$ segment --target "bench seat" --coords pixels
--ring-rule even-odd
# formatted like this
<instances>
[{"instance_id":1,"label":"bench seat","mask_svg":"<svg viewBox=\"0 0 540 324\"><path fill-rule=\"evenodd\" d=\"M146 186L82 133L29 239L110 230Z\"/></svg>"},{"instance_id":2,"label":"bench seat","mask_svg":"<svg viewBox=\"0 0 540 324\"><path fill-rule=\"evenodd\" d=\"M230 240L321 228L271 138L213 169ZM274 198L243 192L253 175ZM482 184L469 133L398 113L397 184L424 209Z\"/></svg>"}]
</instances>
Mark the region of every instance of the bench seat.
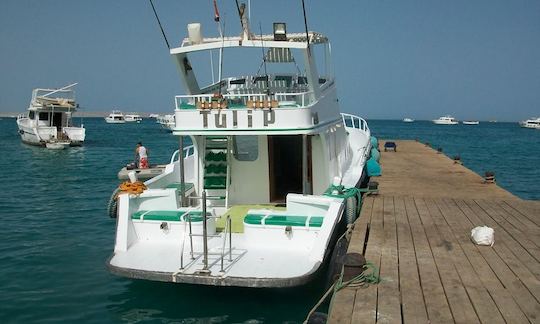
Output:
<instances>
[{"instance_id":1,"label":"bench seat","mask_svg":"<svg viewBox=\"0 0 540 324\"><path fill-rule=\"evenodd\" d=\"M180 220L181 216L187 212L184 210L170 210L158 211L160 210L153 211L141 210L132 214L131 219L137 220L141 220L141 217L143 220L166 221L187 221L187 215ZM189 211L189 216L191 216L191 222L202 222L202 211ZM211 216L211 214L207 212L207 216Z\"/></svg>"},{"instance_id":2,"label":"bench seat","mask_svg":"<svg viewBox=\"0 0 540 324\"><path fill-rule=\"evenodd\" d=\"M324 217L320 216L313 216L289 215L285 215L269 214L268 216L265 214L247 214L244 219L244 224L255 225L267 225L290 226L305 226L309 217L309 224L306 224L310 227L321 227L323 222Z\"/></svg>"}]
</instances>

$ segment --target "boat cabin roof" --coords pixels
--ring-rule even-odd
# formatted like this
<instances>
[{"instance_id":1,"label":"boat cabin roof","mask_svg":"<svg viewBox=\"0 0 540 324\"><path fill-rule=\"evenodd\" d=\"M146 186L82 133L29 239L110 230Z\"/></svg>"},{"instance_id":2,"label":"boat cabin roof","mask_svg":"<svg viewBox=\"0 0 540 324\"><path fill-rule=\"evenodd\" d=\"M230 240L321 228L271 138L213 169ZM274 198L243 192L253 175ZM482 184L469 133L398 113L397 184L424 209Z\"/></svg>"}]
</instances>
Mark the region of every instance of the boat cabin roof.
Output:
<instances>
[{"instance_id":1,"label":"boat cabin roof","mask_svg":"<svg viewBox=\"0 0 540 324\"><path fill-rule=\"evenodd\" d=\"M189 38L185 38L182 42L180 47L170 49L170 54L179 54L200 51L225 48L244 47L284 48L297 49L307 49L307 40L306 33L287 33L287 41L278 41L274 40L274 35L260 35L247 38L241 36L225 37L217 37L203 38L201 42L196 44L192 43ZM328 43L328 38L320 33L312 31L308 33L310 44L324 44Z\"/></svg>"}]
</instances>

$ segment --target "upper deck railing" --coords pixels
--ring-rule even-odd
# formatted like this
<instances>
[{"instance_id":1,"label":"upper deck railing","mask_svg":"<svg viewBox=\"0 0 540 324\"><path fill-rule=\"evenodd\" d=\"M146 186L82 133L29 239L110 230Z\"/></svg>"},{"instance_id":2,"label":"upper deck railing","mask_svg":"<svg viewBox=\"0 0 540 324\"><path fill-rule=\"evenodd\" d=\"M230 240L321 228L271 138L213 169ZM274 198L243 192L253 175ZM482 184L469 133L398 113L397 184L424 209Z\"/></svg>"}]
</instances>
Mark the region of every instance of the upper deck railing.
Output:
<instances>
[{"instance_id":1,"label":"upper deck railing","mask_svg":"<svg viewBox=\"0 0 540 324\"><path fill-rule=\"evenodd\" d=\"M366 133L370 133L370 130L366 121L362 118L354 115L343 113L342 114L342 119L345 126L349 128L353 128L358 129Z\"/></svg>"}]
</instances>

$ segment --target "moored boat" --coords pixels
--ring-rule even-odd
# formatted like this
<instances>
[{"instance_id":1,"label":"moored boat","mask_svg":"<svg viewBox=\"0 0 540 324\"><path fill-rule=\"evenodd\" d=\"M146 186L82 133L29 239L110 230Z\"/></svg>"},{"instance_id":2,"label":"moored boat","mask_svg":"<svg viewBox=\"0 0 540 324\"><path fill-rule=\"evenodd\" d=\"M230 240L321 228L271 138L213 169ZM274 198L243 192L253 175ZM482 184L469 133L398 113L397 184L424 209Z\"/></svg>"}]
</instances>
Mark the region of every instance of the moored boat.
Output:
<instances>
[{"instance_id":1,"label":"moored boat","mask_svg":"<svg viewBox=\"0 0 540 324\"><path fill-rule=\"evenodd\" d=\"M133 113L128 113L124 115L124 118L125 122L130 122L141 123L143 119L140 115L141 114Z\"/></svg>"},{"instance_id":2,"label":"moored boat","mask_svg":"<svg viewBox=\"0 0 540 324\"><path fill-rule=\"evenodd\" d=\"M138 191L129 190L133 185L125 185L117 200L117 225L114 252L108 262L110 272L126 277L182 283L223 286L266 287L283 287L303 284L312 279L330 257L335 241L357 217L361 199L361 186L368 176L365 165L372 154L371 134L366 121L358 116L340 113L334 76L329 66L319 73L313 50L325 53L325 64L330 62L330 45L326 36L315 32L288 34L284 23L274 23L274 34L256 36L250 32L247 18L241 12L242 36L202 38L199 24L188 24L189 37L182 41L181 46L170 50L185 84L187 95L176 96L173 135L179 136L179 148L161 174L136 186ZM200 52L226 49L246 50L250 53L266 53L261 64L274 63L286 68L303 57L304 73L294 69L288 73L220 76L217 81L203 88L199 87L190 58ZM189 137L193 145L184 149L184 136Z\"/></svg>"},{"instance_id":3,"label":"moored boat","mask_svg":"<svg viewBox=\"0 0 540 324\"><path fill-rule=\"evenodd\" d=\"M457 125L458 123L458 121L453 117L449 115L445 115L447 116L438 117L440 118L433 120L432 119L433 123L441 125Z\"/></svg>"},{"instance_id":4,"label":"moored boat","mask_svg":"<svg viewBox=\"0 0 540 324\"><path fill-rule=\"evenodd\" d=\"M113 110L108 116L104 118L107 123L112 124L124 124L126 121L124 115L121 111L115 110Z\"/></svg>"},{"instance_id":5,"label":"moored boat","mask_svg":"<svg viewBox=\"0 0 540 324\"><path fill-rule=\"evenodd\" d=\"M404 117L403 122L407 123L411 123L414 122L414 119L409 118L405 118Z\"/></svg>"},{"instance_id":6,"label":"moored boat","mask_svg":"<svg viewBox=\"0 0 540 324\"><path fill-rule=\"evenodd\" d=\"M76 83L57 89L50 89L38 88L33 90L30 104L28 110L28 114L18 116L16 120L21 138L24 143L41 146L45 146L49 143L54 143L61 141L72 146L82 145L85 139L85 129L83 125L75 126L72 120L72 115L79 107L75 99L75 93L72 88L78 83Z\"/></svg>"},{"instance_id":7,"label":"moored boat","mask_svg":"<svg viewBox=\"0 0 540 324\"><path fill-rule=\"evenodd\" d=\"M539 129L540 129L540 117L532 117L532 118L519 122L520 126L524 128Z\"/></svg>"},{"instance_id":8,"label":"moored boat","mask_svg":"<svg viewBox=\"0 0 540 324\"><path fill-rule=\"evenodd\" d=\"M468 120L466 121L462 121L462 124L467 125L479 125L480 122L478 121L474 121Z\"/></svg>"}]
</instances>

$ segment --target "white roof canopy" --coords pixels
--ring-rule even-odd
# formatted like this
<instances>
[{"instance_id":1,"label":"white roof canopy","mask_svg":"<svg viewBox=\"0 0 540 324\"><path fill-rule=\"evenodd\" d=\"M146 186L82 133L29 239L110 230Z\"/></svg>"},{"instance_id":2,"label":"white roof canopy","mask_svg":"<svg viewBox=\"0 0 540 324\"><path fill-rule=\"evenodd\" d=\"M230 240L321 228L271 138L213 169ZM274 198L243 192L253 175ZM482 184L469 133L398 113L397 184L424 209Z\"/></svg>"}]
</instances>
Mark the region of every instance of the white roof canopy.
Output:
<instances>
[{"instance_id":1,"label":"white roof canopy","mask_svg":"<svg viewBox=\"0 0 540 324\"><path fill-rule=\"evenodd\" d=\"M233 37L223 37L203 38L201 43L197 44L192 44L188 37L184 39L180 47L170 49L171 54L177 54L208 50L224 48L241 47L254 47L277 48L286 48L307 49L306 34L304 33L289 33L287 36L287 41L274 41L274 35L253 35L248 39L239 36ZM317 32L309 32L309 36L310 44L323 44L328 42L327 37Z\"/></svg>"}]
</instances>

